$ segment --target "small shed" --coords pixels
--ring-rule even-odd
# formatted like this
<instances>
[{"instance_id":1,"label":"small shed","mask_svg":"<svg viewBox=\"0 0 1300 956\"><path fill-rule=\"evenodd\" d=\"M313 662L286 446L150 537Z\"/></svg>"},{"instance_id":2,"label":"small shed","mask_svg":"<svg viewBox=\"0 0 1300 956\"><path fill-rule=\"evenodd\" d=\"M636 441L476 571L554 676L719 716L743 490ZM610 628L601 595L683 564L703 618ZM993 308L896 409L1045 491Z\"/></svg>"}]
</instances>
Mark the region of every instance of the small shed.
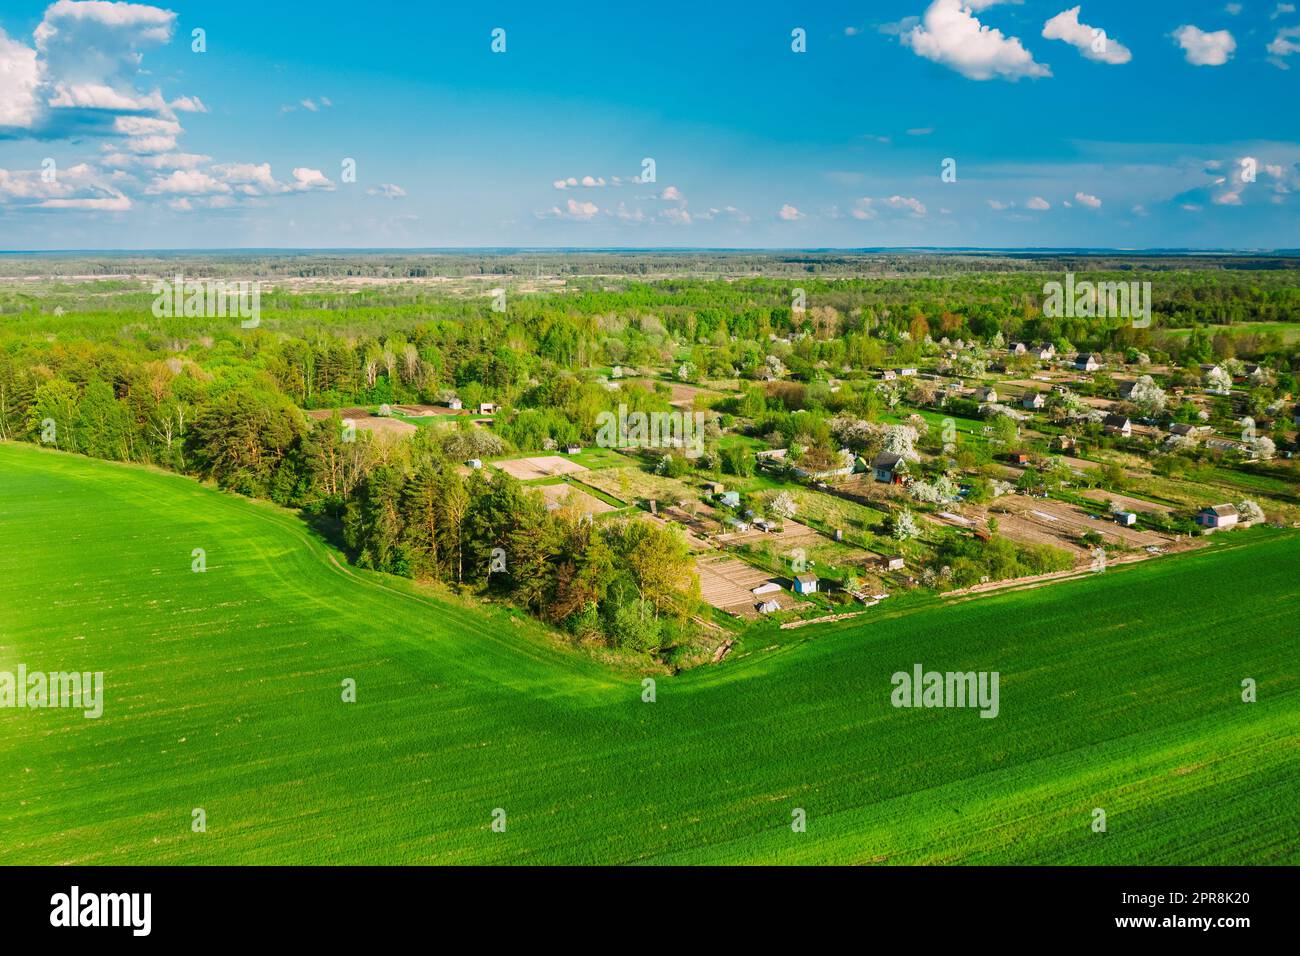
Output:
<instances>
[{"instance_id":1,"label":"small shed","mask_svg":"<svg viewBox=\"0 0 1300 956\"><path fill-rule=\"evenodd\" d=\"M477 470L482 468L482 461L479 459L468 459L465 464L470 468Z\"/></svg>"},{"instance_id":2,"label":"small shed","mask_svg":"<svg viewBox=\"0 0 1300 956\"><path fill-rule=\"evenodd\" d=\"M794 575L793 589L797 594L805 595L816 593L818 588L819 579L817 575L810 572L805 572Z\"/></svg>"},{"instance_id":3,"label":"small shed","mask_svg":"<svg viewBox=\"0 0 1300 956\"><path fill-rule=\"evenodd\" d=\"M757 607L758 612L762 614L769 614L778 612L782 609L778 601L769 599L758 604Z\"/></svg>"},{"instance_id":4,"label":"small shed","mask_svg":"<svg viewBox=\"0 0 1300 956\"><path fill-rule=\"evenodd\" d=\"M1117 522L1124 526L1129 527L1136 525L1137 521L1137 516L1134 512L1128 511L1119 511L1115 513L1115 518Z\"/></svg>"},{"instance_id":5,"label":"small shed","mask_svg":"<svg viewBox=\"0 0 1300 956\"><path fill-rule=\"evenodd\" d=\"M906 567L904 557L897 555L887 556L882 558L881 563L884 569L892 571L898 570L902 570Z\"/></svg>"}]
</instances>

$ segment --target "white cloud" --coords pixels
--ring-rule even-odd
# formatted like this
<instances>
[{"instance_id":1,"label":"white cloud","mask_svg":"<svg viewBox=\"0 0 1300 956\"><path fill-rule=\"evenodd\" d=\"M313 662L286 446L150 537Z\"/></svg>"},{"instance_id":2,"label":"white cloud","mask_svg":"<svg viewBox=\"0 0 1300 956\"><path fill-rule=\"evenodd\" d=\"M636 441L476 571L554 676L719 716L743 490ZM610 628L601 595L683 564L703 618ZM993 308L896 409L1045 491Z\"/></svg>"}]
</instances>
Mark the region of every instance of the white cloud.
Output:
<instances>
[{"instance_id":1,"label":"white cloud","mask_svg":"<svg viewBox=\"0 0 1300 956\"><path fill-rule=\"evenodd\" d=\"M1270 19L1276 19L1281 16L1295 13L1297 8L1293 3L1278 3L1273 11L1270 15Z\"/></svg>"},{"instance_id":2,"label":"white cloud","mask_svg":"<svg viewBox=\"0 0 1300 956\"><path fill-rule=\"evenodd\" d=\"M1227 14L1234 16L1240 14L1243 8L1241 3L1234 3L1227 3L1224 9Z\"/></svg>"},{"instance_id":3,"label":"white cloud","mask_svg":"<svg viewBox=\"0 0 1300 956\"><path fill-rule=\"evenodd\" d=\"M853 207L850 211L850 215L854 218L860 220L868 221L876 219L877 215L877 211L874 207L874 200L870 197L863 197L856 200Z\"/></svg>"},{"instance_id":4,"label":"white cloud","mask_svg":"<svg viewBox=\"0 0 1300 956\"><path fill-rule=\"evenodd\" d=\"M396 184L384 183L378 186L367 189L367 195L380 196L390 199L395 199L407 196L406 190Z\"/></svg>"},{"instance_id":5,"label":"white cloud","mask_svg":"<svg viewBox=\"0 0 1300 956\"><path fill-rule=\"evenodd\" d=\"M805 218L805 214L801 212L794 206L788 203L782 205L777 214L780 219L787 221L792 221Z\"/></svg>"},{"instance_id":6,"label":"white cloud","mask_svg":"<svg viewBox=\"0 0 1300 956\"><path fill-rule=\"evenodd\" d=\"M1050 203L1040 196L1035 196L1027 201L1026 206L1030 210L1042 211L1050 209Z\"/></svg>"},{"instance_id":7,"label":"white cloud","mask_svg":"<svg viewBox=\"0 0 1300 956\"><path fill-rule=\"evenodd\" d=\"M1012 207L1015 203L1007 203L997 200L990 199L986 201L990 208L996 211L1002 211Z\"/></svg>"},{"instance_id":8,"label":"white cloud","mask_svg":"<svg viewBox=\"0 0 1300 956\"><path fill-rule=\"evenodd\" d=\"M39 111L36 96L38 81L38 64L35 50L10 38L0 29L0 133L6 127L26 129L34 125Z\"/></svg>"},{"instance_id":9,"label":"white cloud","mask_svg":"<svg viewBox=\"0 0 1300 956\"><path fill-rule=\"evenodd\" d=\"M212 170L222 182L243 186L252 187L251 192L248 188L239 190L246 195L262 193L277 193L285 191L286 187L274 179L269 163L256 164L248 163L226 163L213 166Z\"/></svg>"},{"instance_id":10,"label":"white cloud","mask_svg":"<svg viewBox=\"0 0 1300 956\"><path fill-rule=\"evenodd\" d=\"M1270 55L1269 62L1282 69L1290 69L1286 58L1296 53L1300 53L1300 44L1295 41L1300 38L1300 26L1290 26L1292 27L1281 28L1276 36L1265 48Z\"/></svg>"},{"instance_id":11,"label":"white cloud","mask_svg":"<svg viewBox=\"0 0 1300 956\"><path fill-rule=\"evenodd\" d=\"M1182 25L1174 31L1173 36L1184 51L1188 63L1199 66L1219 66L1225 64L1232 56L1236 48L1236 41L1228 30L1205 32L1192 25Z\"/></svg>"},{"instance_id":12,"label":"white cloud","mask_svg":"<svg viewBox=\"0 0 1300 956\"><path fill-rule=\"evenodd\" d=\"M970 79L987 80L995 78L1016 81L1023 77L1044 77L1052 75L1049 66L1037 63L1018 38L1005 36L1000 30L984 26L972 13L993 5L997 0L934 0L924 13L921 23L902 33L899 39L918 55L949 67Z\"/></svg>"},{"instance_id":13,"label":"white cloud","mask_svg":"<svg viewBox=\"0 0 1300 956\"><path fill-rule=\"evenodd\" d=\"M1094 209L1099 208L1102 204L1102 200L1095 196L1079 191L1075 194L1074 199L1081 204Z\"/></svg>"},{"instance_id":14,"label":"white cloud","mask_svg":"<svg viewBox=\"0 0 1300 956\"><path fill-rule=\"evenodd\" d=\"M887 198L883 201L894 210L908 210L913 217L922 217L926 215L927 210L924 204L914 197L906 197L895 195Z\"/></svg>"},{"instance_id":15,"label":"white cloud","mask_svg":"<svg viewBox=\"0 0 1300 956\"><path fill-rule=\"evenodd\" d=\"M671 201L681 201L685 198L678 187L670 185L663 190L659 199Z\"/></svg>"},{"instance_id":16,"label":"white cloud","mask_svg":"<svg viewBox=\"0 0 1300 956\"><path fill-rule=\"evenodd\" d=\"M692 221L692 216L684 207L668 207L661 211L660 216L663 220L671 224L682 225L689 225Z\"/></svg>"},{"instance_id":17,"label":"white cloud","mask_svg":"<svg viewBox=\"0 0 1300 956\"><path fill-rule=\"evenodd\" d=\"M178 169L165 176L157 176L144 192L151 195L180 195L197 196L231 192L231 186L201 170L182 170Z\"/></svg>"},{"instance_id":18,"label":"white cloud","mask_svg":"<svg viewBox=\"0 0 1300 956\"><path fill-rule=\"evenodd\" d=\"M1072 45L1086 58L1094 61L1115 65L1129 62L1132 58L1131 51L1120 42L1108 36L1104 30L1079 22L1080 5L1063 11L1050 19L1044 25L1042 33L1043 38L1061 40Z\"/></svg>"},{"instance_id":19,"label":"white cloud","mask_svg":"<svg viewBox=\"0 0 1300 956\"><path fill-rule=\"evenodd\" d=\"M57 177L49 179L42 170L9 170L0 168L0 203L11 207L103 211L125 211L132 207L131 200L118 188L103 178L99 171L88 164L81 163L59 169Z\"/></svg>"},{"instance_id":20,"label":"white cloud","mask_svg":"<svg viewBox=\"0 0 1300 956\"><path fill-rule=\"evenodd\" d=\"M297 191L306 191L315 189L330 190L335 189L335 184L326 177L319 170L303 167L298 167L291 170L294 181L291 188Z\"/></svg>"},{"instance_id":21,"label":"white cloud","mask_svg":"<svg viewBox=\"0 0 1300 956\"><path fill-rule=\"evenodd\" d=\"M918 127L916 128L911 128L906 130L907 135L912 136L923 136L932 134L934 131L934 127Z\"/></svg>"},{"instance_id":22,"label":"white cloud","mask_svg":"<svg viewBox=\"0 0 1300 956\"><path fill-rule=\"evenodd\" d=\"M208 110L199 97L181 96L173 100L168 104L170 109L177 112L207 113Z\"/></svg>"}]
</instances>

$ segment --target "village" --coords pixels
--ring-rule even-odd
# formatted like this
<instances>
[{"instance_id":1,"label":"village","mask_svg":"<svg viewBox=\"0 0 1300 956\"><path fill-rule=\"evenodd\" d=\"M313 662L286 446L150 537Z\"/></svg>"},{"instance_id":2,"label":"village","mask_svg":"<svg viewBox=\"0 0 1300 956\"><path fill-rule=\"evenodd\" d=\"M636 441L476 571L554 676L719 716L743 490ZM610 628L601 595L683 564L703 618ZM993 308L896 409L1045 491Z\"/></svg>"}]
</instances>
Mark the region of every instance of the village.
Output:
<instances>
[{"instance_id":1,"label":"village","mask_svg":"<svg viewBox=\"0 0 1300 956\"><path fill-rule=\"evenodd\" d=\"M1052 343L977 344L942 340L924 361L905 366L821 369L814 382L793 382L774 354L756 380L699 380L689 363L639 370L617 366L590 370L589 379L614 395L631 390L657 397L681 420L675 428L629 428L626 408L620 405L618 428L600 427L592 445L549 442L544 454L502 454L465 459L461 471L500 470L542 495L548 509L571 509L591 521L632 516L680 530L693 555L700 596L714 613L699 623L720 632L766 618L786 629L862 613L891 597L928 588L950 596L1072 577L1201 546L1209 534L1273 519L1293 523L1297 513L1294 486L1266 476L1267 468L1290 459L1295 449L1293 396L1269 391L1274 376L1267 368L1234 360L1185 368L1152 364L1142 355L1059 352ZM451 395L438 405L345 409L346 421L364 429L408 435L431 423L468 422L487 431L511 411L482 400L469 409ZM869 392L881 410L876 421L826 414L829 444L811 435L760 434L759 421L774 404L793 417L805 414L815 391L830 408L840 391ZM962 541L988 545L996 538L1010 545L1003 560L984 561ZM743 414L755 394L762 398L760 414ZM774 351L790 344L773 336Z\"/></svg>"}]
</instances>

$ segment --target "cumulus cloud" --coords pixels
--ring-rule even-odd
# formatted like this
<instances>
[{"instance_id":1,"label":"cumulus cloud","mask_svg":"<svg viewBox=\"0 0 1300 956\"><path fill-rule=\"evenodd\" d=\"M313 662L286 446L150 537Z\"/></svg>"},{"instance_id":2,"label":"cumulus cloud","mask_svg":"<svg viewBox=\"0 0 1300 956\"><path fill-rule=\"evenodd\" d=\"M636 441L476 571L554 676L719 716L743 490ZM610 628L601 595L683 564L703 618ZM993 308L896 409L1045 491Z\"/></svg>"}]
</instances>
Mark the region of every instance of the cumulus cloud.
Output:
<instances>
[{"instance_id":1,"label":"cumulus cloud","mask_svg":"<svg viewBox=\"0 0 1300 956\"><path fill-rule=\"evenodd\" d=\"M1182 25L1173 32L1173 38L1184 51L1186 60L1190 64L1200 66L1221 66L1229 60L1235 51L1236 41L1228 30L1206 32L1193 25Z\"/></svg>"},{"instance_id":2,"label":"cumulus cloud","mask_svg":"<svg viewBox=\"0 0 1300 956\"><path fill-rule=\"evenodd\" d=\"M323 175L322 171L304 167L292 168L293 183L290 187L296 191L305 191L318 189L331 190L335 188L335 184Z\"/></svg>"},{"instance_id":3,"label":"cumulus cloud","mask_svg":"<svg viewBox=\"0 0 1300 956\"><path fill-rule=\"evenodd\" d=\"M781 206L777 214L780 219L787 221L794 221L800 219L805 218L805 214L801 212L798 208L790 204L786 203Z\"/></svg>"},{"instance_id":4,"label":"cumulus cloud","mask_svg":"<svg viewBox=\"0 0 1300 956\"><path fill-rule=\"evenodd\" d=\"M146 189L146 193L153 195L167 195L176 194L196 196L218 193L230 193L232 190L230 185L201 170L175 170L168 175L156 177Z\"/></svg>"},{"instance_id":5,"label":"cumulus cloud","mask_svg":"<svg viewBox=\"0 0 1300 956\"><path fill-rule=\"evenodd\" d=\"M1050 209L1050 203L1040 196L1035 196L1026 201L1026 207L1031 210L1042 211Z\"/></svg>"},{"instance_id":6,"label":"cumulus cloud","mask_svg":"<svg viewBox=\"0 0 1300 956\"><path fill-rule=\"evenodd\" d=\"M898 195L888 197L884 201L891 209L908 212L915 217L924 217L927 211L925 204L913 197L905 197Z\"/></svg>"},{"instance_id":7,"label":"cumulus cloud","mask_svg":"<svg viewBox=\"0 0 1300 956\"><path fill-rule=\"evenodd\" d=\"M395 199L403 197L407 195L406 191L401 187L395 184L387 183L383 183L378 186L367 189L367 195L380 196L390 199Z\"/></svg>"},{"instance_id":8,"label":"cumulus cloud","mask_svg":"<svg viewBox=\"0 0 1300 956\"><path fill-rule=\"evenodd\" d=\"M1275 38L1267 45L1266 50L1270 55L1269 62L1281 69L1289 69L1287 58L1293 54L1300 52L1300 26L1293 26L1280 29ZM0 114L3 114L3 105L0 103Z\"/></svg>"},{"instance_id":9,"label":"cumulus cloud","mask_svg":"<svg viewBox=\"0 0 1300 956\"><path fill-rule=\"evenodd\" d=\"M113 212L125 211L132 208L132 200L92 166L83 163L56 170L53 176L45 175L45 170L23 170L13 171L0 168L0 203L16 208L95 210Z\"/></svg>"},{"instance_id":10,"label":"cumulus cloud","mask_svg":"<svg viewBox=\"0 0 1300 956\"><path fill-rule=\"evenodd\" d=\"M1061 40L1072 45L1086 58L1094 61L1115 65L1129 62L1132 58L1131 51L1120 42L1108 36L1104 30L1080 22L1079 17L1081 6L1076 6L1061 12L1046 22L1042 32L1044 38Z\"/></svg>"},{"instance_id":11,"label":"cumulus cloud","mask_svg":"<svg viewBox=\"0 0 1300 956\"><path fill-rule=\"evenodd\" d=\"M1094 209L1099 208L1102 204L1102 200L1095 196L1079 191L1075 194L1074 199L1080 204Z\"/></svg>"},{"instance_id":12,"label":"cumulus cloud","mask_svg":"<svg viewBox=\"0 0 1300 956\"><path fill-rule=\"evenodd\" d=\"M0 137L4 134L5 129L20 130L30 129L36 125L39 110L36 95L38 80L38 69L36 51L10 38L0 29Z\"/></svg>"},{"instance_id":13,"label":"cumulus cloud","mask_svg":"<svg viewBox=\"0 0 1300 956\"><path fill-rule=\"evenodd\" d=\"M949 67L970 79L987 80L995 78L1016 81L1023 77L1037 78L1051 75L1050 67L1037 62L1018 38L1005 36L999 29L984 26L973 14L994 4L996 0L934 0L926 10L920 23L901 33L900 40L918 55Z\"/></svg>"},{"instance_id":14,"label":"cumulus cloud","mask_svg":"<svg viewBox=\"0 0 1300 956\"><path fill-rule=\"evenodd\" d=\"M670 185L663 190L659 199L671 201L681 201L685 198L678 187Z\"/></svg>"},{"instance_id":15,"label":"cumulus cloud","mask_svg":"<svg viewBox=\"0 0 1300 956\"><path fill-rule=\"evenodd\" d=\"M553 206L548 210L536 213L537 218L543 218L570 219L580 221L591 221L600 211L596 203L588 201L580 201L573 199L568 199L564 208Z\"/></svg>"}]
</instances>

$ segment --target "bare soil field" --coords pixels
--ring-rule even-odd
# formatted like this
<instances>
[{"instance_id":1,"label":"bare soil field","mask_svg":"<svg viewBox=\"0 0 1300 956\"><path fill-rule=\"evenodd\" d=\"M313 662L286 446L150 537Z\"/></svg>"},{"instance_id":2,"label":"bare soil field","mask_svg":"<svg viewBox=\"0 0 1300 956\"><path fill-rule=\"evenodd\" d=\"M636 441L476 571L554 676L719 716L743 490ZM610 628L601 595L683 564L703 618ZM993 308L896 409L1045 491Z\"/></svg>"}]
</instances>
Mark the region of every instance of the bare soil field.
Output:
<instances>
[{"instance_id":1,"label":"bare soil field","mask_svg":"<svg viewBox=\"0 0 1300 956\"><path fill-rule=\"evenodd\" d=\"M1105 516L1094 520L1082 508L1052 500L1032 499L1017 495L998 498L996 513L1000 533L1015 541L1061 547L1085 557L1089 555L1089 548L1079 542L1079 536L1086 531L1096 531L1106 541L1129 548L1168 547L1174 542L1167 536L1135 528L1128 528Z\"/></svg>"},{"instance_id":2,"label":"bare soil field","mask_svg":"<svg viewBox=\"0 0 1300 956\"><path fill-rule=\"evenodd\" d=\"M357 407L338 409L341 420L354 422L356 429L373 432L380 435L389 435L397 437L408 437L418 431L418 426L395 418L372 415L367 409ZM314 420L325 420L331 417L333 410L327 409L308 410L308 417Z\"/></svg>"},{"instance_id":3,"label":"bare soil field","mask_svg":"<svg viewBox=\"0 0 1300 956\"><path fill-rule=\"evenodd\" d=\"M541 493L549 511L562 507L576 507L581 513L593 516L615 510L613 506L580 489L568 484L541 485L534 489Z\"/></svg>"},{"instance_id":4,"label":"bare soil field","mask_svg":"<svg viewBox=\"0 0 1300 956\"><path fill-rule=\"evenodd\" d=\"M804 604L796 595L785 589L789 582L730 556L719 554L710 554L697 557L696 564L703 599L716 608L740 617L755 619L760 616L757 607L761 601L774 600L785 610ZM754 595L751 589L770 582L781 584L783 589L758 596Z\"/></svg>"},{"instance_id":5,"label":"bare soil field","mask_svg":"<svg viewBox=\"0 0 1300 956\"><path fill-rule=\"evenodd\" d=\"M1114 492L1105 491L1100 489L1089 489L1081 492L1082 496L1102 503L1108 500L1117 504L1130 511L1137 513L1145 512L1167 514L1174 510L1169 506L1155 503Z\"/></svg>"},{"instance_id":6,"label":"bare soil field","mask_svg":"<svg viewBox=\"0 0 1300 956\"><path fill-rule=\"evenodd\" d=\"M695 396L700 395L710 398L722 397L723 393L714 390L687 384L674 382L670 383L646 378L636 378L626 380L652 390L656 383L667 384L671 390L669 402L673 407L688 411L695 410Z\"/></svg>"},{"instance_id":7,"label":"bare soil field","mask_svg":"<svg viewBox=\"0 0 1300 956\"><path fill-rule=\"evenodd\" d=\"M551 455L492 462L492 465L521 481L535 480L541 478L580 473L588 471L585 467L566 457Z\"/></svg>"},{"instance_id":8,"label":"bare soil field","mask_svg":"<svg viewBox=\"0 0 1300 956\"><path fill-rule=\"evenodd\" d=\"M757 545L765 541L776 541L781 548L797 547L802 544L819 540L821 536L813 529L796 521L788 519L783 522L782 530L776 531L764 531L752 528L745 532L734 532L718 536L719 541L728 545L740 545L744 544Z\"/></svg>"}]
</instances>

